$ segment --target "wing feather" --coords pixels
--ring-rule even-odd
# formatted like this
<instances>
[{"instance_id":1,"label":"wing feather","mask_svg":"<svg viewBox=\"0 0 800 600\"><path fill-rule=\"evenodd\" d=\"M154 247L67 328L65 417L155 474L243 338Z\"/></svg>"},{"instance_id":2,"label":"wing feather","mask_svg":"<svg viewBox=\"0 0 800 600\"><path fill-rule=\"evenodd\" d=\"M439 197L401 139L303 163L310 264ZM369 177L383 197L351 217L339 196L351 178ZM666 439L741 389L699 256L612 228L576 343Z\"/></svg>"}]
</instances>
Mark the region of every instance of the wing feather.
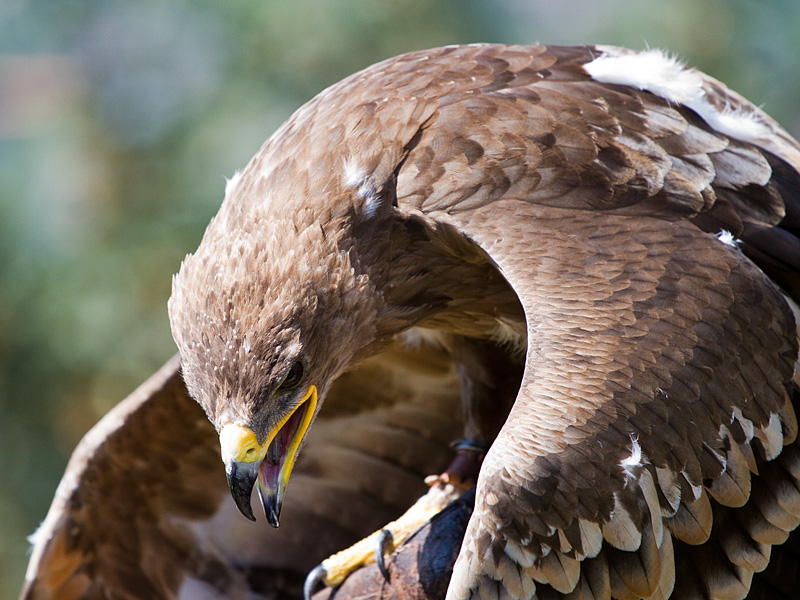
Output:
<instances>
[{"instance_id":1,"label":"wing feather","mask_svg":"<svg viewBox=\"0 0 800 600\"><path fill-rule=\"evenodd\" d=\"M796 437L796 407L787 397L799 351L796 329L788 298L799 274L781 249L797 242L786 216L798 214L798 145L766 117L759 122L776 133L770 142L743 141L716 129L693 110L636 88L594 82L580 67L598 51L545 49L556 61L520 86L496 73L498 85L451 92L430 123L420 131L396 176L399 209L414 210L457 229L486 252L516 292L524 308L528 330L526 369L516 404L484 463L473 515L450 588L451 599L488 594L484 577L497 577L487 558L495 544L524 569L534 568L540 598L545 581L565 595L577 587L581 573L565 578L545 573L544 564L580 564L570 526L582 522L599 525L616 558L608 560L612 589L622 597L667 597L691 564L672 557L690 542L716 566L697 572L698 584L728 598L745 594L754 570L740 566L759 559L732 560L712 547L716 514L735 509L752 545L781 543L800 520L754 475L775 462ZM710 103L730 103L743 113L762 114L712 79L699 76ZM470 60L479 65L505 50L486 46L485 57L470 50ZM641 465L628 465L632 435L641 445ZM723 229L739 241L727 244L717 236ZM784 473L777 479L791 491L792 476ZM662 528L680 542L663 544Z\"/></svg>"},{"instance_id":2,"label":"wing feather","mask_svg":"<svg viewBox=\"0 0 800 600\"><path fill-rule=\"evenodd\" d=\"M591 598L744 597L752 581L754 591L781 590L800 536L789 534L800 523L797 458L798 340L795 303L800 296L800 146L766 115L712 78L684 69L679 75L697 86L688 106L666 92L595 80L584 66L600 56L629 56L614 48L474 45L419 52L388 60L332 87L305 106L268 141L250 168L266 181L291 182L286 207L345 185L348 165L384 199L383 209L421 229L448 256L489 261L510 285L522 306L527 334L525 369L516 403L481 467L475 504L449 589L449 599ZM85 594L88 585L108 585L134 596L170 597L190 570L194 581L218 591L248 584L230 562L269 557L259 568L308 568L317 561L306 544L324 554L345 543L360 521L339 510L382 516L418 492L407 474L442 468L459 422L453 374L429 372L427 360L402 354L365 365L334 389L297 465L296 512L288 504L281 533L268 542L231 517L211 430L170 363L89 434L73 459L34 552L27 598L45 597L53 589ZM150 509L139 522L107 482L134 471L152 484L149 495L130 494L129 503ZM338 152L319 151L312 174L294 151L310 139L334 140ZM168 567L142 562L143 543L168 545ZM92 546L102 535L80 536L104 525L125 556ZM313 498L335 488L354 500L321 508ZM373 482L389 473L408 483L383 496ZM191 460L176 463L173 439L188 443ZM760 575L765 555L789 548ZM98 569L114 573L101 584L87 574ZM100 498L117 500L114 511L99 511ZM363 468L359 475L345 478L350 464ZM151 468L167 464L183 476ZM159 431L148 419L172 425ZM132 452L146 447L153 460ZM479 310L472 319L492 319Z\"/></svg>"},{"instance_id":3,"label":"wing feather","mask_svg":"<svg viewBox=\"0 0 800 600\"><path fill-rule=\"evenodd\" d=\"M326 556L350 544L398 516L424 491L423 476L441 471L451 456L450 444L462 427L455 372L440 350L407 350L397 345L339 380L329 394L330 408L317 423L296 465L280 530L276 532L242 519L230 498L220 461L217 435L199 405L189 397L181 379L177 359L173 359L98 423L76 449L45 521L38 532L22 598L32 600L98 597L167 599L180 597L228 598L267 592L299 596L304 574ZM353 398L367 393L369 398L356 413Z\"/></svg>"}]
</instances>

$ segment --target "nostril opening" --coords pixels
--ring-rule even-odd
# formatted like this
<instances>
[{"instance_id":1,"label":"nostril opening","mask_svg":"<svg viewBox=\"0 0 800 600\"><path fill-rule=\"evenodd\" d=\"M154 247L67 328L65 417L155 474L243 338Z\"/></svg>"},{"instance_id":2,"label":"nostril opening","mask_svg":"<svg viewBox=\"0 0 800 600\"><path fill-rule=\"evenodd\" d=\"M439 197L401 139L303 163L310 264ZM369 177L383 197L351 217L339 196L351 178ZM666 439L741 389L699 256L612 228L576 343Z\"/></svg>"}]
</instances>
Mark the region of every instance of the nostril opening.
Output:
<instances>
[{"instance_id":1,"label":"nostril opening","mask_svg":"<svg viewBox=\"0 0 800 600\"><path fill-rule=\"evenodd\" d=\"M257 458L257 453L256 449L251 447L246 451L245 455L245 459L247 462L251 462L256 460Z\"/></svg>"}]
</instances>

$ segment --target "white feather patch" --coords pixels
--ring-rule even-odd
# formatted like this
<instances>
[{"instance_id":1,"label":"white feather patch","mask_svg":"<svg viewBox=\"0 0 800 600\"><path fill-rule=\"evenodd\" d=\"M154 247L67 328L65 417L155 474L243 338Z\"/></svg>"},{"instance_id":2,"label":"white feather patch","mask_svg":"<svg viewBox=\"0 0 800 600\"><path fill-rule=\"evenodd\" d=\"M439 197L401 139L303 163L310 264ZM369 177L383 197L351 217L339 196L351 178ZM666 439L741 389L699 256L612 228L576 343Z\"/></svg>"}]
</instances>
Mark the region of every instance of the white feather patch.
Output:
<instances>
[{"instance_id":1,"label":"white feather patch","mask_svg":"<svg viewBox=\"0 0 800 600\"><path fill-rule=\"evenodd\" d=\"M641 448L638 442L638 436L631 434L632 451L630 456L624 459L620 462L621 466L627 471L630 472L634 467L639 466L642 462L642 455Z\"/></svg>"},{"instance_id":2,"label":"white feather patch","mask_svg":"<svg viewBox=\"0 0 800 600\"><path fill-rule=\"evenodd\" d=\"M366 169L357 162L352 156L344 161L344 182L347 187L356 188L358 194L365 199L365 203L364 212L367 217L373 217L376 213L380 205L381 199L377 194L377 190L372 180L367 173Z\"/></svg>"},{"instance_id":3,"label":"white feather patch","mask_svg":"<svg viewBox=\"0 0 800 600\"><path fill-rule=\"evenodd\" d=\"M769 129L754 111L736 110L727 105L721 112L709 102L704 92L700 97L685 104L697 113L715 130L736 139L756 144L763 144L765 138L769 139L772 134Z\"/></svg>"},{"instance_id":4,"label":"white feather patch","mask_svg":"<svg viewBox=\"0 0 800 600\"><path fill-rule=\"evenodd\" d=\"M233 191L240 180L242 175L242 171L236 171L230 179L226 178L225 193L226 197Z\"/></svg>"},{"instance_id":5,"label":"white feather patch","mask_svg":"<svg viewBox=\"0 0 800 600\"><path fill-rule=\"evenodd\" d=\"M583 70L590 74L595 81L625 85L641 90L645 90L676 104L685 104L695 99L702 92L703 80L697 73L688 69L676 59L659 50L646 50L635 54L618 54L607 52L583 66Z\"/></svg>"},{"instance_id":6,"label":"white feather patch","mask_svg":"<svg viewBox=\"0 0 800 600\"><path fill-rule=\"evenodd\" d=\"M584 70L598 82L624 85L648 91L676 104L685 104L697 98L702 92L703 78L697 73L688 69L676 59L659 50L648 50L632 54L618 54L608 52L583 66Z\"/></svg>"},{"instance_id":7,"label":"white feather patch","mask_svg":"<svg viewBox=\"0 0 800 600\"><path fill-rule=\"evenodd\" d=\"M349 187L359 187L367 175L366 170L359 164L355 158L351 157L345 159L343 167L345 185Z\"/></svg>"},{"instance_id":8,"label":"white feather patch","mask_svg":"<svg viewBox=\"0 0 800 600\"><path fill-rule=\"evenodd\" d=\"M761 119L755 110L734 110L727 105L721 110L709 102L702 74L693 69L687 68L684 64L660 50L650 49L637 53L627 54L613 48L604 48L604 53L582 67L595 80L604 83L625 85L650 92L672 103L685 105L703 118L709 126L719 132L739 140L756 143L770 137L770 129Z\"/></svg>"},{"instance_id":9,"label":"white feather patch","mask_svg":"<svg viewBox=\"0 0 800 600\"><path fill-rule=\"evenodd\" d=\"M49 529L45 529L43 520L34 532L29 535L27 539L31 546L30 550L32 554L36 553L36 557L31 557L26 571L25 580L32 581L35 579L41 554L44 548L45 541L53 534Z\"/></svg>"},{"instance_id":10,"label":"white feather patch","mask_svg":"<svg viewBox=\"0 0 800 600\"><path fill-rule=\"evenodd\" d=\"M738 244L742 241L737 238L735 238L731 232L727 230L723 229L716 236L719 241L726 245L734 248L738 248Z\"/></svg>"},{"instance_id":11,"label":"white feather patch","mask_svg":"<svg viewBox=\"0 0 800 600\"><path fill-rule=\"evenodd\" d=\"M42 522L37 528L34 532L27 536L27 540L31 546L35 546L42 541L43 541L47 534L45 533L43 528L44 522Z\"/></svg>"}]
</instances>

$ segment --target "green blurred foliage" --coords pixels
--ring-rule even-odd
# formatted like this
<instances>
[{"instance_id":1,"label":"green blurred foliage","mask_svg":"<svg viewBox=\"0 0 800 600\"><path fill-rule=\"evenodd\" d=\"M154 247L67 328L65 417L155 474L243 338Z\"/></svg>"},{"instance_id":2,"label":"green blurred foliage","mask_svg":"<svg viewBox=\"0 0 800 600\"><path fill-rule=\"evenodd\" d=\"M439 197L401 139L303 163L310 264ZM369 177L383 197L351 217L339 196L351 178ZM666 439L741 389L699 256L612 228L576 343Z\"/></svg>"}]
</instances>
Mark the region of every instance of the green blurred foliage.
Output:
<instances>
[{"instance_id":1,"label":"green blurred foliage","mask_svg":"<svg viewBox=\"0 0 800 600\"><path fill-rule=\"evenodd\" d=\"M20 588L27 559L26 538L44 517L72 448L91 425L174 352L165 308L172 276L184 255L195 248L207 222L221 202L224 179L245 163L267 137L300 104L331 83L378 60L413 49L474 41L572 43L590 42L666 48L721 79L756 102L796 134L799 130L800 4L792 0L391 0L170 0L4 0L0 5L0 418L0 598L13 598Z\"/></svg>"}]
</instances>

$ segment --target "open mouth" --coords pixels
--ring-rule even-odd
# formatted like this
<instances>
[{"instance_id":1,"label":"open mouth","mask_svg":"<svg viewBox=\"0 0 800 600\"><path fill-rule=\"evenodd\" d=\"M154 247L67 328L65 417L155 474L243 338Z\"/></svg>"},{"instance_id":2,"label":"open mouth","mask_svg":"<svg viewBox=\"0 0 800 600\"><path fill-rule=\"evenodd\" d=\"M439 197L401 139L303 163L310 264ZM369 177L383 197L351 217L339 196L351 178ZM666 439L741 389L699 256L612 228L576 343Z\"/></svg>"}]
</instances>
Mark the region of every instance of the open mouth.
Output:
<instances>
[{"instance_id":1,"label":"open mouth","mask_svg":"<svg viewBox=\"0 0 800 600\"><path fill-rule=\"evenodd\" d=\"M268 448L259 470L259 476L267 486L274 488L278 484L278 480L281 470L289 456L294 454L302 439L302 435L298 435L309 409L310 402L306 401L296 409L285 423L278 431Z\"/></svg>"},{"instance_id":2,"label":"open mouth","mask_svg":"<svg viewBox=\"0 0 800 600\"><path fill-rule=\"evenodd\" d=\"M284 421L276 427L274 435L267 448L266 454L259 467L258 474L258 492L268 521L273 527L277 527L285 489L292 471L299 447L304 438L316 410L317 400L316 387L311 385L302 403Z\"/></svg>"}]
</instances>

